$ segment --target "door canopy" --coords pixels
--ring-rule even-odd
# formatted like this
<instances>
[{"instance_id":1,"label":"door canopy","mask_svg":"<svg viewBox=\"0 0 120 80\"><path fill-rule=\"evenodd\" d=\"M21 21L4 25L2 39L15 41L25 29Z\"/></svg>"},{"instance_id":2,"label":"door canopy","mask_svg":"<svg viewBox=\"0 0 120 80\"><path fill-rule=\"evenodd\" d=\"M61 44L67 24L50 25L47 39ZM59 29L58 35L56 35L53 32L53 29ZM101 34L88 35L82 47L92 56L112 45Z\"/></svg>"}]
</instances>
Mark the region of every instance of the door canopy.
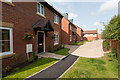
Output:
<instances>
[{"instance_id":1,"label":"door canopy","mask_svg":"<svg viewBox=\"0 0 120 80\"><path fill-rule=\"evenodd\" d=\"M43 31L47 32L50 31L54 31L54 30L50 22L50 20L42 20L40 19L36 22L35 23L32 27L36 33L38 31Z\"/></svg>"}]
</instances>

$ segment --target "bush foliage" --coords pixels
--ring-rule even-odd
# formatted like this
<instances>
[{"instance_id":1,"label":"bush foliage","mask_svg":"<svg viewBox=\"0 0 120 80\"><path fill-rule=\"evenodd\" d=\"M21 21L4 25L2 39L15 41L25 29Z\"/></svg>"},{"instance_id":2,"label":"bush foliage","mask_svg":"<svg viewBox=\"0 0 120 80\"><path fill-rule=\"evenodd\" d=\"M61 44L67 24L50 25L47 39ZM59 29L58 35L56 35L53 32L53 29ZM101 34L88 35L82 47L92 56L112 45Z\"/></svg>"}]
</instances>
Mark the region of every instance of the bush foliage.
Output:
<instances>
[{"instance_id":1,"label":"bush foliage","mask_svg":"<svg viewBox=\"0 0 120 80\"><path fill-rule=\"evenodd\" d=\"M109 43L105 40L103 42L103 47L109 50L110 48L110 47Z\"/></svg>"},{"instance_id":2,"label":"bush foliage","mask_svg":"<svg viewBox=\"0 0 120 80\"><path fill-rule=\"evenodd\" d=\"M103 30L102 35L102 39L109 39L120 40L120 15L116 16L116 14L110 21L108 24L104 24L105 28L105 30Z\"/></svg>"}]
</instances>

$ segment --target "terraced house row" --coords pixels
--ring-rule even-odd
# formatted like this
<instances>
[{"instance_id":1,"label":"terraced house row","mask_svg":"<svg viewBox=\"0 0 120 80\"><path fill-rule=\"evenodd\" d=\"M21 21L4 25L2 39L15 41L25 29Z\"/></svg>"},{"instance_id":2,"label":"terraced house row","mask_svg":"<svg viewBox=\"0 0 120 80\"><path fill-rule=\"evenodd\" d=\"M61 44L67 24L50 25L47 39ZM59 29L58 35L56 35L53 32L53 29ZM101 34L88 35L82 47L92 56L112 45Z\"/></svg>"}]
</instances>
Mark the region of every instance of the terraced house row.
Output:
<instances>
[{"instance_id":1,"label":"terraced house row","mask_svg":"<svg viewBox=\"0 0 120 80\"><path fill-rule=\"evenodd\" d=\"M2 14L2 20L1 19L2 24L0 26L0 45L2 46L0 49L0 56L3 64L1 65L4 67L9 66L7 65L13 66L13 58L10 58L14 55L19 56L20 62L18 62L18 63L26 61L28 56L28 53L35 51L37 55L38 54L43 52L47 52L50 47L51 47L52 50L55 50L59 48L60 46L72 43L81 41L83 38L83 31L81 28L74 24L72 19L70 20L68 20L68 13L62 14L58 11L52 6L46 2L0 2L2 5L2 13L1 12L0 14Z\"/></svg>"}]
</instances>

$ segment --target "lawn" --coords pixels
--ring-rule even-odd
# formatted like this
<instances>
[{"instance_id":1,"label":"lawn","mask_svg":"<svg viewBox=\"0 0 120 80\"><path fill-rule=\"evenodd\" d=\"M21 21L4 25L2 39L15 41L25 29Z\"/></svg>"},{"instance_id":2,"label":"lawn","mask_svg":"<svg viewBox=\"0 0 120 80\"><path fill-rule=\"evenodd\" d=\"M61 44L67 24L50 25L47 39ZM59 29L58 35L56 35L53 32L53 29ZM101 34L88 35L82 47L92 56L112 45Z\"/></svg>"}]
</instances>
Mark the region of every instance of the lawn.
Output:
<instances>
[{"instance_id":1,"label":"lawn","mask_svg":"<svg viewBox=\"0 0 120 80\"><path fill-rule=\"evenodd\" d=\"M92 42L90 41L82 40L84 41L73 43L69 44L72 45L82 45L86 42Z\"/></svg>"},{"instance_id":2,"label":"lawn","mask_svg":"<svg viewBox=\"0 0 120 80\"><path fill-rule=\"evenodd\" d=\"M114 58L108 57L106 54L104 57L100 58L86 58L80 57L73 67L65 73L62 77L63 78L118 78L118 60Z\"/></svg>"},{"instance_id":3,"label":"lawn","mask_svg":"<svg viewBox=\"0 0 120 80\"><path fill-rule=\"evenodd\" d=\"M57 61L59 61L57 59L49 58L42 58L37 61L21 69L16 68L14 71L16 71L10 75L9 75L2 79L5 80L6 80L6 78L25 78L37 72L38 72L43 69L53 64ZM13 80L18 80L16 79L10 79ZM21 80L22 80L23 79L21 79Z\"/></svg>"},{"instance_id":4,"label":"lawn","mask_svg":"<svg viewBox=\"0 0 120 80\"><path fill-rule=\"evenodd\" d=\"M61 49L57 51L54 51L55 54L62 55L68 55L69 53L67 52L71 49L67 48L64 48L66 49Z\"/></svg>"}]
</instances>

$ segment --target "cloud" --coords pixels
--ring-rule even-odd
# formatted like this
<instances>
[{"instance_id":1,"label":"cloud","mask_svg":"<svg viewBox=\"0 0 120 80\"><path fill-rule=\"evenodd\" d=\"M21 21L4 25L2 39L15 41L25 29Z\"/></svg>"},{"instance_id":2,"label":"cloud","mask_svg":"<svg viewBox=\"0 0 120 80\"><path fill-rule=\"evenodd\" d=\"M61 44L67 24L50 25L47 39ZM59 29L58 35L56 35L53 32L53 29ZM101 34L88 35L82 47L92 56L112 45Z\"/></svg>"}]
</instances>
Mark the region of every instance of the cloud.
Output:
<instances>
[{"instance_id":1,"label":"cloud","mask_svg":"<svg viewBox=\"0 0 120 80\"><path fill-rule=\"evenodd\" d=\"M108 0L47 0L45 1L57 2L101 2L110 1Z\"/></svg>"},{"instance_id":2,"label":"cloud","mask_svg":"<svg viewBox=\"0 0 120 80\"><path fill-rule=\"evenodd\" d=\"M100 6L97 12L91 12L91 15L94 16L98 15L99 14L105 14L110 12L118 8L118 3L120 0L110 0L108 1L107 1L100 5Z\"/></svg>"},{"instance_id":3,"label":"cloud","mask_svg":"<svg viewBox=\"0 0 120 80\"><path fill-rule=\"evenodd\" d=\"M97 21L92 25L97 26L103 26L102 23L101 23Z\"/></svg>"},{"instance_id":4,"label":"cloud","mask_svg":"<svg viewBox=\"0 0 120 80\"><path fill-rule=\"evenodd\" d=\"M78 17L78 15L73 13L68 13L68 18L70 19L74 19Z\"/></svg>"},{"instance_id":5,"label":"cloud","mask_svg":"<svg viewBox=\"0 0 120 80\"><path fill-rule=\"evenodd\" d=\"M119 0L109 0L111 1L104 2L100 7L98 11L100 13L106 13L118 8L118 4Z\"/></svg>"}]
</instances>

